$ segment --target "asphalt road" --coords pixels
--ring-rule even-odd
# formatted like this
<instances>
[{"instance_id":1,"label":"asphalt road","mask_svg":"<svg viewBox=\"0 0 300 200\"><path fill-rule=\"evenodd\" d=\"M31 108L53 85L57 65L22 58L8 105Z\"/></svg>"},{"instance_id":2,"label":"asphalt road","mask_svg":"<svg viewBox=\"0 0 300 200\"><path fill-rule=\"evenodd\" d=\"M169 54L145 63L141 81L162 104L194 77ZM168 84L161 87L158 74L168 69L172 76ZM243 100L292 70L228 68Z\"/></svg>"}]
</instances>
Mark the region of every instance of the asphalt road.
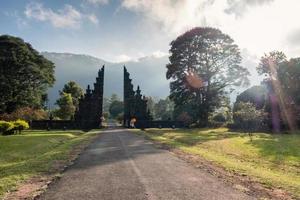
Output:
<instances>
[{"instance_id":1,"label":"asphalt road","mask_svg":"<svg viewBox=\"0 0 300 200\"><path fill-rule=\"evenodd\" d=\"M186 200L201 199L255 199L237 190L226 184L210 174L200 169L195 168L167 151L155 148L152 143L124 129L113 129L105 131L99 138L95 140L70 168L64 173L62 178L50 186L44 195L39 199L58 200L84 199L111 200L117 200L163 199L167 200L176 199Z\"/></svg>"}]
</instances>

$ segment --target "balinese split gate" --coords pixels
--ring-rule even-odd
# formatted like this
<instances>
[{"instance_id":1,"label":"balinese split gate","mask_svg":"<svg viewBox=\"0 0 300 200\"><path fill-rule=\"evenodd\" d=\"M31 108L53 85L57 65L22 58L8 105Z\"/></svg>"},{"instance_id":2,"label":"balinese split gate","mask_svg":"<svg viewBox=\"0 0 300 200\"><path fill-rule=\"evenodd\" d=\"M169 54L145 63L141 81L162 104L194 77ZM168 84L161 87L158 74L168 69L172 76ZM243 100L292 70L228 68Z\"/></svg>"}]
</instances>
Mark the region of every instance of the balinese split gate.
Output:
<instances>
[{"instance_id":1,"label":"balinese split gate","mask_svg":"<svg viewBox=\"0 0 300 200\"><path fill-rule=\"evenodd\" d=\"M31 122L31 127L39 129L81 129L88 130L102 127L103 117L103 103L104 81L104 71L105 67L104 66L98 71L98 75L92 89L88 84L85 94L80 98L79 106L74 115L74 119L70 120L53 120L50 116L50 120L40 120ZM139 128L151 128L149 127L166 128L183 127L183 123L178 121L173 121L169 120L165 121L153 121L152 117L147 105L147 98L141 94L141 91L139 85L135 91L134 88L130 74L124 65L123 73L124 77L123 84L124 88L124 111L123 126L128 128L133 126L132 122L134 122L134 127Z\"/></svg>"}]
</instances>

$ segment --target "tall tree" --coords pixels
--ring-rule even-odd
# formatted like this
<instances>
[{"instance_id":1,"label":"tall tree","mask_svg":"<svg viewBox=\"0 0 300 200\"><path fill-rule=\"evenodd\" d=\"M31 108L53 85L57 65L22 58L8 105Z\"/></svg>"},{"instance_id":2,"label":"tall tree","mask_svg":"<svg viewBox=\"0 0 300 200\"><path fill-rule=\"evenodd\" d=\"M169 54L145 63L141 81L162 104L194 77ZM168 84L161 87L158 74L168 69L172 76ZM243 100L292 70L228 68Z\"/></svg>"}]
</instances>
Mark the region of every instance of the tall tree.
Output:
<instances>
[{"instance_id":1,"label":"tall tree","mask_svg":"<svg viewBox=\"0 0 300 200\"><path fill-rule=\"evenodd\" d=\"M63 89L62 92L71 94L74 106L77 108L78 108L79 100L83 95L84 93L83 89L74 81L69 81L69 82L65 84Z\"/></svg>"},{"instance_id":2,"label":"tall tree","mask_svg":"<svg viewBox=\"0 0 300 200\"><path fill-rule=\"evenodd\" d=\"M272 52L265 54L261 57L260 62L257 68L258 73L265 76L263 84L267 86L268 92L268 103L266 107L266 111L268 115L270 125L275 132L279 132L283 125L288 128L292 130L297 128L297 122L296 124L299 108L296 106L299 102L299 85L300 65L299 59L292 59L288 61L284 53L279 51L272 51Z\"/></svg>"},{"instance_id":3,"label":"tall tree","mask_svg":"<svg viewBox=\"0 0 300 200\"><path fill-rule=\"evenodd\" d=\"M29 43L25 43L22 39L7 35L2 35L0 38L0 114L5 112L10 113L21 107L29 106L39 108L43 106L45 94L49 86L52 86L55 80L54 75L54 64L38 53Z\"/></svg>"},{"instance_id":4,"label":"tall tree","mask_svg":"<svg viewBox=\"0 0 300 200\"><path fill-rule=\"evenodd\" d=\"M287 102L288 101L293 101L290 103L293 103L297 105L300 105L300 92L299 94L300 88L300 58L292 58L288 61L283 64L282 63L278 71L278 79L280 82L281 86L288 96Z\"/></svg>"},{"instance_id":5,"label":"tall tree","mask_svg":"<svg viewBox=\"0 0 300 200\"><path fill-rule=\"evenodd\" d=\"M263 54L265 55L261 57L259 65L257 67L257 71L260 75L264 75L266 77L265 80L269 81L278 79L277 78L277 76L280 65L286 62L287 61L286 56L283 52L279 51L273 51L267 54Z\"/></svg>"},{"instance_id":6,"label":"tall tree","mask_svg":"<svg viewBox=\"0 0 300 200\"><path fill-rule=\"evenodd\" d=\"M171 42L171 47L170 51L171 55L169 58L170 62L167 66L167 79L171 79L172 81L170 85L171 93L170 98L173 100L177 107L186 104L193 104L198 121L203 121L206 126L208 122L208 115L217 107L225 92L225 87L247 85L249 81L247 77L249 74L248 70L240 65L241 61L241 57L239 48L229 36L214 28L204 27L205 28L197 27L187 32L180 36L175 40Z\"/></svg>"}]
</instances>

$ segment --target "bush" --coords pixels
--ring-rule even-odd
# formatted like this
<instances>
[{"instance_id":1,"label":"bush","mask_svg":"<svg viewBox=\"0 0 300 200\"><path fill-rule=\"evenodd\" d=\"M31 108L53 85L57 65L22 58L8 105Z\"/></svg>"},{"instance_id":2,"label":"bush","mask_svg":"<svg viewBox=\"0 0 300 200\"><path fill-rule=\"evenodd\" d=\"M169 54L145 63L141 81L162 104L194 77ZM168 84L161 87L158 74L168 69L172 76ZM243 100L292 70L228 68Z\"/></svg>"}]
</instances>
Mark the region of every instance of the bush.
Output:
<instances>
[{"instance_id":1,"label":"bush","mask_svg":"<svg viewBox=\"0 0 300 200\"><path fill-rule=\"evenodd\" d=\"M211 116L209 118L208 126L214 128L223 127L221 126L226 126L227 119L226 118L224 114L222 113L216 113Z\"/></svg>"},{"instance_id":2,"label":"bush","mask_svg":"<svg viewBox=\"0 0 300 200\"><path fill-rule=\"evenodd\" d=\"M20 134L21 132L21 131L29 128L29 124L25 121L23 120L17 120L13 122L14 128L15 130L19 131Z\"/></svg>"},{"instance_id":3,"label":"bush","mask_svg":"<svg viewBox=\"0 0 300 200\"><path fill-rule=\"evenodd\" d=\"M19 131L20 134L21 132L21 131L29 128L29 124L26 121L18 119L18 120L12 122L4 121L0 121L0 132L5 135L10 135L14 134L15 131Z\"/></svg>"},{"instance_id":4,"label":"bush","mask_svg":"<svg viewBox=\"0 0 300 200\"><path fill-rule=\"evenodd\" d=\"M235 127L238 128L242 129L242 130L250 132L258 130L262 128L262 125L265 118L265 112L264 114L263 110L257 110L255 106L251 103L250 102L244 103L245 102L241 102L239 103L238 103L236 111L233 113L234 123Z\"/></svg>"},{"instance_id":5,"label":"bush","mask_svg":"<svg viewBox=\"0 0 300 200\"><path fill-rule=\"evenodd\" d=\"M212 120L215 122L220 122L225 123L226 121L226 117L221 113L217 113L217 114L213 116Z\"/></svg>"},{"instance_id":6,"label":"bush","mask_svg":"<svg viewBox=\"0 0 300 200\"><path fill-rule=\"evenodd\" d=\"M6 135L11 134L15 133L14 132L14 124L10 122L2 121L0 121L0 131L1 133Z\"/></svg>"},{"instance_id":7,"label":"bush","mask_svg":"<svg viewBox=\"0 0 300 200\"><path fill-rule=\"evenodd\" d=\"M36 109L28 107L24 107L18 109L12 113L9 114L5 113L1 115L0 114L0 119L7 121L12 121L20 119L28 121L34 120L38 120L47 119L48 114L47 113L47 112L41 109Z\"/></svg>"}]
</instances>

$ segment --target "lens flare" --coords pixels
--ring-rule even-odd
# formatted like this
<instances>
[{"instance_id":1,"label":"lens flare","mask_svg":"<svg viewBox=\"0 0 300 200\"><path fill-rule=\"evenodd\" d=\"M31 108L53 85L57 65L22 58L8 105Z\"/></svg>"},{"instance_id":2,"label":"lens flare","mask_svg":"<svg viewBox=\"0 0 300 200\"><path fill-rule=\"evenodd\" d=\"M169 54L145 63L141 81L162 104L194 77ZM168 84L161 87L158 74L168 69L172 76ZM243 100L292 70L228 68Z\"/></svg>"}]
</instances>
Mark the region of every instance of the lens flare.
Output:
<instances>
[{"instance_id":1,"label":"lens flare","mask_svg":"<svg viewBox=\"0 0 300 200\"><path fill-rule=\"evenodd\" d=\"M295 117L293 113L293 100L285 94L284 89L283 91L279 78L278 80L277 71L278 67L276 63L271 59L267 60L269 61L270 75L271 82L273 89L273 94L270 94L269 98L270 98L272 113L272 120L273 130L275 131L279 131L280 127L280 114L282 119L286 122L290 130L295 130L296 128ZM278 111L278 107L279 105L279 109Z\"/></svg>"},{"instance_id":2,"label":"lens flare","mask_svg":"<svg viewBox=\"0 0 300 200\"><path fill-rule=\"evenodd\" d=\"M204 83L202 79L198 76L199 75L191 71L190 71L188 72L187 72L185 77L186 79L187 84L191 87L195 89L199 89L203 87L204 87Z\"/></svg>"}]
</instances>

